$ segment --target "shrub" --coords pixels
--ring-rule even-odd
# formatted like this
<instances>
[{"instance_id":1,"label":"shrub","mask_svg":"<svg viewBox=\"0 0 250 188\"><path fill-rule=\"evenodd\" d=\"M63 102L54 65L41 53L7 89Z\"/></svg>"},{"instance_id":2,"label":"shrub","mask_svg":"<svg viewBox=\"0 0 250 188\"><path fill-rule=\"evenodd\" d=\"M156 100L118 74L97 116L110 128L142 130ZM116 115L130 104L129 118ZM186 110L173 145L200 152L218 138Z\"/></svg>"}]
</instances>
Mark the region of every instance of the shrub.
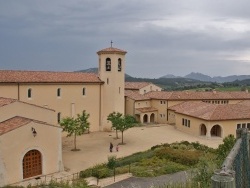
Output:
<instances>
[{"instance_id":1,"label":"shrub","mask_svg":"<svg viewBox=\"0 0 250 188\"><path fill-rule=\"evenodd\" d=\"M110 169L114 169L116 165L116 159L117 161L116 156L108 156L108 160L107 167Z\"/></svg>"},{"instance_id":2,"label":"shrub","mask_svg":"<svg viewBox=\"0 0 250 188\"><path fill-rule=\"evenodd\" d=\"M156 152L156 156L160 157L161 158L166 158L174 162L180 163L185 165L192 166L198 163L199 157L200 157L202 153L198 151L182 150L178 149L178 150L171 148L164 148Z\"/></svg>"}]
</instances>

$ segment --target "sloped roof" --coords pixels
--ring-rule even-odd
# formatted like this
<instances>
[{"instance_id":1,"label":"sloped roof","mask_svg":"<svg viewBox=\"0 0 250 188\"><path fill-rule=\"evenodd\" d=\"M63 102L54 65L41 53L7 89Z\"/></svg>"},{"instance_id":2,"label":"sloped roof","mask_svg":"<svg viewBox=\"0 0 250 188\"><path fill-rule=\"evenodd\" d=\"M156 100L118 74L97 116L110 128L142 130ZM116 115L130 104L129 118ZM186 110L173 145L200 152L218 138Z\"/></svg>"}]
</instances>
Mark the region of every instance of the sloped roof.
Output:
<instances>
[{"instance_id":1,"label":"sloped roof","mask_svg":"<svg viewBox=\"0 0 250 188\"><path fill-rule=\"evenodd\" d=\"M107 53L111 54L109 53L115 53L125 55L127 52L123 50L117 48L109 47L110 48L106 48L101 50L97 52L98 55Z\"/></svg>"},{"instance_id":2,"label":"sloped roof","mask_svg":"<svg viewBox=\"0 0 250 188\"><path fill-rule=\"evenodd\" d=\"M142 108L137 108L135 109L143 113L148 112L158 111L159 110L153 107L146 107Z\"/></svg>"},{"instance_id":3,"label":"sloped roof","mask_svg":"<svg viewBox=\"0 0 250 188\"><path fill-rule=\"evenodd\" d=\"M148 97L152 99L156 99L175 100L219 100L238 99L242 100L246 99L250 99L250 93L244 92L217 92L219 91L213 92L208 92L184 91L175 91L171 92L163 91L151 91L151 92L144 94Z\"/></svg>"},{"instance_id":4,"label":"sloped roof","mask_svg":"<svg viewBox=\"0 0 250 188\"><path fill-rule=\"evenodd\" d=\"M0 107L10 104L17 101L16 99L6 98L0 97Z\"/></svg>"},{"instance_id":5,"label":"sloped roof","mask_svg":"<svg viewBox=\"0 0 250 188\"><path fill-rule=\"evenodd\" d=\"M241 104L230 104L224 105L207 103L199 101L191 101L187 102L184 102L180 104L175 105L169 108L169 109L173 110L177 113L178 113L206 120L229 120L246 119L250 119L250 106L246 106Z\"/></svg>"},{"instance_id":6,"label":"sloped roof","mask_svg":"<svg viewBox=\"0 0 250 188\"><path fill-rule=\"evenodd\" d=\"M151 84L152 83L146 82L125 82L125 89L132 89L133 90L137 89L138 90L142 88Z\"/></svg>"},{"instance_id":7,"label":"sloped roof","mask_svg":"<svg viewBox=\"0 0 250 188\"><path fill-rule=\"evenodd\" d=\"M0 98L0 107L2 107L9 104L16 102L18 102L33 106L46 109L47 110L56 111L53 109L41 106L34 104L29 103L21 101L20 101L16 99L1 97Z\"/></svg>"},{"instance_id":8,"label":"sloped roof","mask_svg":"<svg viewBox=\"0 0 250 188\"><path fill-rule=\"evenodd\" d=\"M151 99L146 96L144 95L141 95L139 92L130 90L125 90L125 96L130 98L134 100L147 100Z\"/></svg>"},{"instance_id":9,"label":"sloped roof","mask_svg":"<svg viewBox=\"0 0 250 188\"><path fill-rule=\"evenodd\" d=\"M28 124L31 122L33 122L37 123L51 126L60 128L60 127L49 124L45 122L39 121L32 119L27 118L18 116L16 116L14 117L9 119L2 122L0 122L0 136L4 134L20 127Z\"/></svg>"},{"instance_id":10,"label":"sloped roof","mask_svg":"<svg viewBox=\"0 0 250 188\"><path fill-rule=\"evenodd\" d=\"M0 70L0 83L100 83L102 82L97 75L97 74L92 73L72 72L60 72L40 71L26 71L6 70Z\"/></svg>"}]
</instances>

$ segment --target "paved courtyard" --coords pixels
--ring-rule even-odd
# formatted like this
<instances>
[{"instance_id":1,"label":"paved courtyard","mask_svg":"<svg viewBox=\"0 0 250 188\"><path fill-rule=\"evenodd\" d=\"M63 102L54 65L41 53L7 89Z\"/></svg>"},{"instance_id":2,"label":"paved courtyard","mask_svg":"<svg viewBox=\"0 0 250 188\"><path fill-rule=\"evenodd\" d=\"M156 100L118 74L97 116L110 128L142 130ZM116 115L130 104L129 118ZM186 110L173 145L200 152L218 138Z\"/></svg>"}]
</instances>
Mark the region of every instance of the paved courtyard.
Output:
<instances>
[{"instance_id":1,"label":"paved courtyard","mask_svg":"<svg viewBox=\"0 0 250 188\"><path fill-rule=\"evenodd\" d=\"M69 173L75 173L99 163L107 162L108 156L113 155L120 157L129 155L133 153L146 150L155 145L163 143L170 143L178 141L185 141L193 142L197 141L201 143L215 148L221 143L222 143L222 139L218 138L214 138L208 139L204 137L195 137L191 135L187 134L175 129L174 126L168 125L150 125L146 126L140 127L135 127L128 130L124 132L124 139L125 145L119 145L119 152L109 153L109 145L111 141L113 143L114 147L121 142L121 133L119 133L120 139L115 139L116 135L115 132L96 132L79 136L77 138L77 148L81 150L76 152L70 151L73 147L73 137L63 137L63 161L65 167Z\"/></svg>"}]
</instances>

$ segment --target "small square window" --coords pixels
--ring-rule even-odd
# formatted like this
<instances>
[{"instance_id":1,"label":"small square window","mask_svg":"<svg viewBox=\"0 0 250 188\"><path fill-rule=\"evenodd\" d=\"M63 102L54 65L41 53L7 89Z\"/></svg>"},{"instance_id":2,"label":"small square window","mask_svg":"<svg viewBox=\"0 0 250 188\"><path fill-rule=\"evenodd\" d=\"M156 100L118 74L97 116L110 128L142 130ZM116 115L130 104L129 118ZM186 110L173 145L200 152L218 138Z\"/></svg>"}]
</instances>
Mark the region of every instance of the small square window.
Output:
<instances>
[{"instance_id":1,"label":"small square window","mask_svg":"<svg viewBox=\"0 0 250 188\"><path fill-rule=\"evenodd\" d=\"M237 129L240 129L241 128L241 124L237 124Z\"/></svg>"},{"instance_id":2,"label":"small square window","mask_svg":"<svg viewBox=\"0 0 250 188\"><path fill-rule=\"evenodd\" d=\"M246 128L246 123L243 123L242 126L242 128Z\"/></svg>"}]
</instances>

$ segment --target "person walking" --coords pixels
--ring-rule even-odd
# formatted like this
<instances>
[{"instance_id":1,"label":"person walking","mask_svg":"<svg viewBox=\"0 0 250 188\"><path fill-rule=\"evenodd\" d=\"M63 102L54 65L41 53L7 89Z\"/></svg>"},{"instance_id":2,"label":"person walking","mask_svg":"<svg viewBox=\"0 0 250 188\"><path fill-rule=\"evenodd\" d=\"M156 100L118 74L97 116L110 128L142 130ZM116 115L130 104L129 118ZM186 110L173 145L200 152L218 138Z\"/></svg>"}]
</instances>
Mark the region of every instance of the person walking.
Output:
<instances>
[{"instance_id":1,"label":"person walking","mask_svg":"<svg viewBox=\"0 0 250 188\"><path fill-rule=\"evenodd\" d=\"M111 141L110 144L110 149L109 147L110 151L111 153L113 149L113 145Z\"/></svg>"},{"instance_id":2,"label":"person walking","mask_svg":"<svg viewBox=\"0 0 250 188\"><path fill-rule=\"evenodd\" d=\"M117 144L116 149L117 153L119 150L119 144Z\"/></svg>"}]
</instances>

